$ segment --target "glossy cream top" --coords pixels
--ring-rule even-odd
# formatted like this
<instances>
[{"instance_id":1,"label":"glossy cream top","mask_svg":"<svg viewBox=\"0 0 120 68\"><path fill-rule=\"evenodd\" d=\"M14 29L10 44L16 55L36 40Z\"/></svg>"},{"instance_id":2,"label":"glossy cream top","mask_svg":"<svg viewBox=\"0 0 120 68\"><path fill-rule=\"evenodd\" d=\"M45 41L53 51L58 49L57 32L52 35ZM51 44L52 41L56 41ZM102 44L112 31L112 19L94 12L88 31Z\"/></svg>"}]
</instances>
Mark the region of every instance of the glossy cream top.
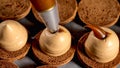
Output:
<instances>
[{"instance_id":1,"label":"glossy cream top","mask_svg":"<svg viewBox=\"0 0 120 68\"><path fill-rule=\"evenodd\" d=\"M119 51L119 40L116 34L116 33L111 30L107 28L101 28L103 29L107 32L109 33L106 38L101 40L101 39L96 38L93 33L93 31L91 32L90 33L87 39L86 38L85 46L85 50L88 56L92 59L97 61L98 62L105 63L113 60L117 55Z\"/></svg>"},{"instance_id":2,"label":"glossy cream top","mask_svg":"<svg viewBox=\"0 0 120 68\"><path fill-rule=\"evenodd\" d=\"M19 22L11 20L7 20L0 23L0 47L8 51L15 51L20 49L26 44L28 36L26 29L22 26Z\"/></svg>"},{"instance_id":3,"label":"glossy cream top","mask_svg":"<svg viewBox=\"0 0 120 68\"><path fill-rule=\"evenodd\" d=\"M63 26L59 26L59 31L55 33L53 33L53 34L48 31L47 28L43 31L40 37L39 42L41 50L45 53L51 56L59 56L65 54L69 49L71 45L71 35L69 31L65 28Z\"/></svg>"}]
</instances>

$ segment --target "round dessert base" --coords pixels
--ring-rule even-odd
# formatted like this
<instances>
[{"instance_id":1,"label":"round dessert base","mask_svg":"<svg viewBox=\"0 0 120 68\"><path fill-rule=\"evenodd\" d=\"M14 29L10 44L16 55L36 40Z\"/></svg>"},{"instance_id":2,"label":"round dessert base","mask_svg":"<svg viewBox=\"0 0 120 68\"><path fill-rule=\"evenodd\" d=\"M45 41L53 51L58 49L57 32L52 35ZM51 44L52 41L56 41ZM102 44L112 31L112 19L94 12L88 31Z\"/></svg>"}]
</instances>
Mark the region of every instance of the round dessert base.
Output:
<instances>
[{"instance_id":1,"label":"round dessert base","mask_svg":"<svg viewBox=\"0 0 120 68\"><path fill-rule=\"evenodd\" d=\"M14 61L22 58L25 57L25 56L28 52L30 48L30 44L29 43L25 43L27 44L21 49L16 51L7 51L3 49L0 48L0 60L4 60L12 62Z\"/></svg>"},{"instance_id":2,"label":"round dessert base","mask_svg":"<svg viewBox=\"0 0 120 68\"><path fill-rule=\"evenodd\" d=\"M41 34L41 32L39 32L35 37L35 38L32 43L32 47L33 53L38 60L43 64L50 65L58 66L66 64L71 61L74 56L75 51L75 47L74 46L70 46L72 47L64 54L60 56L50 56L46 54L41 51L39 45L39 41L38 41Z\"/></svg>"},{"instance_id":3,"label":"round dessert base","mask_svg":"<svg viewBox=\"0 0 120 68\"><path fill-rule=\"evenodd\" d=\"M82 0L81 0L78 5L78 15L82 22L83 20L83 23L88 24L93 24L101 26L108 27L112 26L117 23L118 19L119 19L120 11L120 10L118 10L120 7L119 6L119 2L116 0L111 0L111 3L110 0L106 0L106 3L105 1L104 3L105 0L101 1L99 0L99 3L97 0L96 2L94 1L93 0L94 4L92 3L93 2L89 3L89 1L87 1L87 0L83 2ZM114 4L115 7L111 7L110 4ZM100 4L100 2L104 2L102 3L104 4ZM108 11L101 11L102 10L107 10ZM99 6L96 6L97 3ZM92 7L91 6L92 5L93 7L94 5L94 8ZM109 13L108 15L108 12L106 12L109 11ZM92 17L93 12L94 14ZM101 6L105 5L104 6L104 7ZM97 9L98 7L99 9L100 10ZM111 14L111 16L109 15L110 14ZM91 4L91 5L88 5L90 4ZM113 13L114 11L114 15ZM112 9L114 10L111 10Z\"/></svg>"},{"instance_id":4,"label":"round dessert base","mask_svg":"<svg viewBox=\"0 0 120 68\"><path fill-rule=\"evenodd\" d=\"M100 63L93 60L89 58L85 52L84 45L85 41L87 38L89 33L87 33L83 36L82 36L78 42L77 48L77 52L78 58L81 62L81 64L82 62L84 66L88 67L97 68L113 68L117 66L120 62L120 51L118 54L116 58L112 61L105 63ZM86 65L87 65L88 66L86 66Z\"/></svg>"},{"instance_id":5,"label":"round dessert base","mask_svg":"<svg viewBox=\"0 0 120 68\"><path fill-rule=\"evenodd\" d=\"M57 0L58 6L59 11L58 9L60 20L60 24L63 25L64 25L70 22L75 18L77 11L78 7L77 6L77 1L75 0L69 0L71 1L65 0ZM32 5L32 10L33 14L37 20L41 22L42 24L44 22L42 18L38 13ZM68 10L69 10L69 11L68 12Z\"/></svg>"},{"instance_id":6,"label":"round dessert base","mask_svg":"<svg viewBox=\"0 0 120 68\"><path fill-rule=\"evenodd\" d=\"M28 0L28 3L29 5L26 10L22 11L21 14L17 14L16 16L13 15L9 16L4 16L4 15L0 17L1 20L8 20L6 19L18 20L22 19L28 15L32 7L32 5L30 1ZM22 10L24 9L19 9ZM16 9L15 7L14 9Z\"/></svg>"}]
</instances>

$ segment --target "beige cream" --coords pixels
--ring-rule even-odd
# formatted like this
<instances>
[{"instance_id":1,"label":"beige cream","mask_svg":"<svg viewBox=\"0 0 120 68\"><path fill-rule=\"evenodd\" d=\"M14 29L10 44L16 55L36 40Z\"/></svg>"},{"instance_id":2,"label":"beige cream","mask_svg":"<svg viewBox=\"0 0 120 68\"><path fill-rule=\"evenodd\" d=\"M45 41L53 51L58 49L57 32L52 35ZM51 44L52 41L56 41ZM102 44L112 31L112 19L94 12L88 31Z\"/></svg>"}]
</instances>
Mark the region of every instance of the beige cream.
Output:
<instances>
[{"instance_id":1,"label":"beige cream","mask_svg":"<svg viewBox=\"0 0 120 68\"><path fill-rule=\"evenodd\" d=\"M26 44L28 36L26 29L18 22L13 20L7 20L2 22L1 21L0 28L0 47L8 51L16 51L22 48L22 46L23 48L25 44Z\"/></svg>"},{"instance_id":2,"label":"beige cream","mask_svg":"<svg viewBox=\"0 0 120 68\"><path fill-rule=\"evenodd\" d=\"M107 28L101 28L103 29L107 32L111 34L108 34L106 38L101 40L101 39L96 38L93 33L93 31L91 32L90 33L85 43L85 50L88 56L92 59L96 61L101 63L105 63L111 61L118 55L119 49L119 40L115 32Z\"/></svg>"},{"instance_id":3,"label":"beige cream","mask_svg":"<svg viewBox=\"0 0 120 68\"><path fill-rule=\"evenodd\" d=\"M41 50L48 55L53 56L59 56L65 54L69 49L71 45L71 35L67 29L62 26L58 26L60 27L59 31L53 34L48 31L47 28L43 30L43 31L39 39L39 42Z\"/></svg>"}]
</instances>

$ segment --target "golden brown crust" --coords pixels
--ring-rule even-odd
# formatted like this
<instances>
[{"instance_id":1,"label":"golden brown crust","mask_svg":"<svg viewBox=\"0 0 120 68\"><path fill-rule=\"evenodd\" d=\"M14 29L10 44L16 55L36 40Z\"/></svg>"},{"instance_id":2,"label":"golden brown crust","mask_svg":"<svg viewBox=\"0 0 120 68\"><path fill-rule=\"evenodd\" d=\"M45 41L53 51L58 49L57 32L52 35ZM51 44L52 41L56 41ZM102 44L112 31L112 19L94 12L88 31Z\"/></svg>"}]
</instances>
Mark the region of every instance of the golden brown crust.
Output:
<instances>
[{"instance_id":1,"label":"golden brown crust","mask_svg":"<svg viewBox=\"0 0 120 68\"><path fill-rule=\"evenodd\" d=\"M60 19L60 24L62 25L66 24L70 22L75 18L77 10L77 1L75 0L57 0L58 4L58 7ZM35 17L38 21L43 22L44 22L41 17L39 17L38 13L34 8L33 6L32 9L32 10Z\"/></svg>"},{"instance_id":2,"label":"golden brown crust","mask_svg":"<svg viewBox=\"0 0 120 68\"><path fill-rule=\"evenodd\" d=\"M17 68L19 67L15 64L11 62L0 60L0 68Z\"/></svg>"},{"instance_id":3,"label":"golden brown crust","mask_svg":"<svg viewBox=\"0 0 120 68\"><path fill-rule=\"evenodd\" d=\"M118 21L120 13L120 6L118 1L116 0L91 0L93 1L87 0L81 0L79 4L78 11L79 16L82 21L87 24L87 23L96 24L96 25L109 27L113 25Z\"/></svg>"},{"instance_id":4,"label":"golden brown crust","mask_svg":"<svg viewBox=\"0 0 120 68\"><path fill-rule=\"evenodd\" d=\"M50 65L45 65L41 66L36 67L38 68L58 68L56 66Z\"/></svg>"},{"instance_id":5,"label":"golden brown crust","mask_svg":"<svg viewBox=\"0 0 120 68\"><path fill-rule=\"evenodd\" d=\"M75 0L57 0L58 2L58 6L60 19L60 21L61 19L60 24L66 24L70 22L75 18L77 10L77 1Z\"/></svg>"},{"instance_id":6,"label":"golden brown crust","mask_svg":"<svg viewBox=\"0 0 120 68\"><path fill-rule=\"evenodd\" d=\"M89 33L88 33L86 34L80 38L79 42L78 40L77 50L77 54L80 61L82 63L87 67L98 68L113 68L117 66L120 62L120 51L117 57L112 61L105 63L99 63L95 61L90 59L85 52L84 47L85 40L87 39Z\"/></svg>"},{"instance_id":7,"label":"golden brown crust","mask_svg":"<svg viewBox=\"0 0 120 68\"><path fill-rule=\"evenodd\" d=\"M49 56L45 54L40 50L39 45L39 41L38 40L41 33L40 31L35 37L35 38L32 43L32 49L35 56L41 63L51 65L58 66L63 65L71 61L74 56L75 51L75 47L73 46L67 51L68 52L60 56L52 57L54 56Z\"/></svg>"},{"instance_id":8,"label":"golden brown crust","mask_svg":"<svg viewBox=\"0 0 120 68\"><path fill-rule=\"evenodd\" d=\"M7 51L0 48L0 60L4 60L13 62L14 61L22 58L25 57L28 52L30 48L30 43L26 43L26 45L21 49L17 51Z\"/></svg>"},{"instance_id":9,"label":"golden brown crust","mask_svg":"<svg viewBox=\"0 0 120 68\"><path fill-rule=\"evenodd\" d=\"M31 4L29 0L0 0L0 5L1 3L0 7L0 11L1 9L0 14L0 19L3 20L9 19L18 20L25 17L26 16L27 16L30 11L31 7Z\"/></svg>"}]
</instances>

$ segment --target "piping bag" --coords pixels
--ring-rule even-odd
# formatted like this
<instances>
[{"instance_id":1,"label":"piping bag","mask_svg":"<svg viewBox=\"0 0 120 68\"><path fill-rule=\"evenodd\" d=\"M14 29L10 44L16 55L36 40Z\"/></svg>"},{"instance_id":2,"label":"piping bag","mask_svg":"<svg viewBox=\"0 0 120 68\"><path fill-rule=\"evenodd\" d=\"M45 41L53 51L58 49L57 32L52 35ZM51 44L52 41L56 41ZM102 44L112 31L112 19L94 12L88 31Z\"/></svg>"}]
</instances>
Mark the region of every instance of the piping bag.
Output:
<instances>
[{"instance_id":1,"label":"piping bag","mask_svg":"<svg viewBox=\"0 0 120 68\"><path fill-rule=\"evenodd\" d=\"M30 0L35 9L37 10L39 14L42 18L44 21L44 23L47 29L52 33L54 33L58 31L59 29L58 25L59 27L60 18L59 20L58 8L56 0Z\"/></svg>"}]
</instances>

